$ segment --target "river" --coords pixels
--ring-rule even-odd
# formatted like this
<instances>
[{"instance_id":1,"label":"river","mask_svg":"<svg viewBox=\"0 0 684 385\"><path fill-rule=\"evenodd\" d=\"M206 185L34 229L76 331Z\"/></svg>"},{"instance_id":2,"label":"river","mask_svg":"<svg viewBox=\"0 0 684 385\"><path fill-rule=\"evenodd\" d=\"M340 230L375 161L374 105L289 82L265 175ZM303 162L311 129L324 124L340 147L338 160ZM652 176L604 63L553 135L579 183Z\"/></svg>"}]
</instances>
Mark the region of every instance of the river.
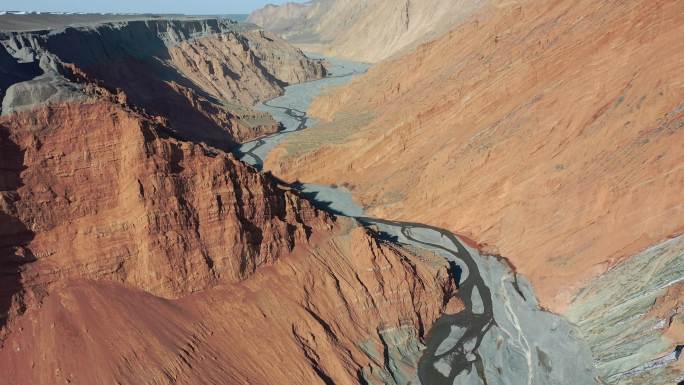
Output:
<instances>
[{"instance_id":1,"label":"river","mask_svg":"<svg viewBox=\"0 0 684 385\"><path fill-rule=\"evenodd\" d=\"M463 243L456 235L446 230L424 224L394 221L367 217L346 188L303 183L295 186L301 194L319 207L335 214L354 218L362 225L372 227L387 239L400 244L421 248L443 256L450 264L452 274L459 287L458 293L466 309L455 315L445 315L438 319L429 332L420 353L414 373L388 373L388 381L397 385L573 385L596 384L590 351L580 338L574 327L561 317L544 311L540 308L530 283L515 273L503 259L485 255ZM327 58L330 64L330 75L325 79L287 87L284 95L260 104L257 109L268 112L284 126L282 131L242 145L235 153L242 160L261 170L263 161L271 150L287 136L315 126L315 122L307 116L306 112L313 98L329 87L344 84L367 70L369 65L331 58ZM389 372L400 370L393 364L384 369Z\"/></svg>"}]
</instances>

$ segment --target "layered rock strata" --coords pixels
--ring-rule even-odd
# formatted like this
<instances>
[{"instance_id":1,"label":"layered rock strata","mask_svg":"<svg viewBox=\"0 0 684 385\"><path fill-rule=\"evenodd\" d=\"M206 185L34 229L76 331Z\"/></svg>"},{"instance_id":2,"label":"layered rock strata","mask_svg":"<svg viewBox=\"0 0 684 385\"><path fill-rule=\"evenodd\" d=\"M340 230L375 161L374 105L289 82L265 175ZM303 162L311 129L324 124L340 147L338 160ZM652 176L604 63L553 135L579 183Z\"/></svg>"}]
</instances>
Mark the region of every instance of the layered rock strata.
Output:
<instances>
[{"instance_id":1,"label":"layered rock strata","mask_svg":"<svg viewBox=\"0 0 684 385\"><path fill-rule=\"evenodd\" d=\"M19 319L0 352L2 370L10 384L51 384L64 381L75 384L114 383L204 384L209 383L311 384L359 384L361 373L390 373L398 370L415 371L407 357L417 362L421 348L422 334L439 314L444 295L454 288L439 258L430 265L412 255L371 238L366 232L345 220L337 224L333 233L315 232L310 242L269 266L258 269L252 276L238 283L226 284L176 300L163 299L121 284L105 281L68 281L43 299L40 307L31 309Z\"/></svg>"},{"instance_id":2,"label":"layered rock strata","mask_svg":"<svg viewBox=\"0 0 684 385\"><path fill-rule=\"evenodd\" d=\"M679 360L684 340L684 297L682 293L684 278L684 236L678 236L646 249L592 281L576 298L567 313L570 320L576 324L584 337L591 345L597 369L606 384L665 384L678 383L684 380L684 368Z\"/></svg>"},{"instance_id":3,"label":"layered rock strata","mask_svg":"<svg viewBox=\"0 0 684 385\"><path fill-rule=\"evenodd\" d=\"M160 89L141 85L114 88L117 73L139 68L145 74L150 62L161 63L156 55L136 57L132 52L141 48L112 44L123 30L138 39L150 26L162 26L148 22L12 36L15 48L1 79L9 85L0 118L0 370L8 384L176 383L357 384L365 370L374 373L414 370L428 329L447 307L459 307L455 298L456 287L445 262L432 254L411 252L381 240L351 220L335 217L314 207L285 184L234 159L235 156L190 137L203 126L183 126L144 100ZM240 97L259 99L288 83L308 79L301 66L323 73L319 63L302 59L299 52L260 32L243 32L268 39L249 48L268 76L269 89L244 93ZM225 55L218 62L231 62L221 46L246 42L246 38L226 33L205 37L203 30L171 28L158 35L175 43L178 33L189 38L168 49L192 62L203 55ZM68 56L68 40L56 42L62 32L72 39L94 39L102 53L124 49L130 57L118 62L113 53L108 73L104 63L89 60L100 56ZM187 70L207 92L228 92L230 82L216 86L206 76L209 68ZM28 69L16 60L23 53L37 54ZM192 60L190 43L207 51ZM252 78L245 73L243 88L238 81L236 92L244 92ZM397 353L383 358L370 353L387 349ZM291 49L292 56L279 55L277 49Z\"/></svg>"},{"instance_id":4,"label":"layered rock strata","mask_svg":"<svg viewBox=\"0 0 684 385\"><path fill-rule=\"evenodd\" d=\"M377 240L352 222L332 219L274 181L215 149L174 138L168 128L126 107L90 94L88 101L63 103L1 118L3 167L2 179L2 292L3 330L2 366L10 384L121 382L193 383L245 381L263 383L354 383L361 368L378 372L390 364L364 352L370 346L381 350L386 333L402 329L412 338L396 342L392 347L411 346L416 361L424 335L456 290L444 264L437 256L428 261ZM93 370L81 370L85 360Z\"/></svg>"},{"instance_id":5,"label":"layered rock strata","mask_svg":"<svg viewBox=\"0 0 684 385\"><path fill-rule=\"evenodd\" d=\"M9 54L22 63L39 63L42 70L50 76L63 73L63 64L75 65L92 81L96 81L113 91L119 90L125 93L128 103L145 109L148 113L165 117L171 128L179 134L192 140L205 142L215 147L229 149L241 141L276 131L279 125L269 117L250 108L255 103L281 94L285 85L320 78L326 73L322 63L308 59L303 53L278 38L251 25L216 19L198 20L176 20L155 19L124 22L114 22L89 26L67 27L58 30L25 32L5 32L0 35L0 40ZM3 107L3 114L20 109L24 105L14 106L12 99L27 98L27 94L13 95L20 90L9 89L10 100Z\"/></svg>"}]
</instances>

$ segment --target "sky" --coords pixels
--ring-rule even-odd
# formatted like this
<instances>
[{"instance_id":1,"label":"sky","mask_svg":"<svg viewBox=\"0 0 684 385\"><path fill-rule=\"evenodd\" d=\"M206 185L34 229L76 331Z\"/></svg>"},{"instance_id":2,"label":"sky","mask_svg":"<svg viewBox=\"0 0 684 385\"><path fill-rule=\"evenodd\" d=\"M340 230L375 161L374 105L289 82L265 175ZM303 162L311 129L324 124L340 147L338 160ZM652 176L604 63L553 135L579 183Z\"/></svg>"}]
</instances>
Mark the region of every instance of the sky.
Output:
<instances>
[{"instance_id":1,"label":"sky","mask_svg":"<svg viewBox=\"0 0 684 385\"><path fill-rule=\"evenodd\" d=\"M43 12L96 12L135 13L172 13L195 14L246 14L267 4L282 4L288 0L0 0L0 10L34 11Z\"/></svg>"}]
</instances>

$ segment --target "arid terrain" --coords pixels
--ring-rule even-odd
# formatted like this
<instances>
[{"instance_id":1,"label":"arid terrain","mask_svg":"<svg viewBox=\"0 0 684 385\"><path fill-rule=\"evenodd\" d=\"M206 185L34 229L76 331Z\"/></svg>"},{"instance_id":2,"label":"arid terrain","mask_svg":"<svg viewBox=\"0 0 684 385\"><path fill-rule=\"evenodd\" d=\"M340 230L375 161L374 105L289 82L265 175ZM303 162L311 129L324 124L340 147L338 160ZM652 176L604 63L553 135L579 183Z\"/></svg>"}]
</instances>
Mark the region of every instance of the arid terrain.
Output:
<instances>
[{"instance_id":1,"label":"arid terrain","mask_svg":"<svg viewBox=\"0 0 684 385\"><path fill-rule=\"evenodd\" d=\"M359 346L382 351L383 339L400 329L403 343L415 347L448 304L454 310L456 288L443 261L432 254L408 251L383 241L350 220L319 211L290 188L240 162L224 150L243 140L278 128L274 120L253 108L254 102L281 94L288 84L320 78L326 73L320 61L308 59L287 43L254 27L217 20L153 20L96 24L53 32L6 32L2 37L4 102L0 124L1 184L0 227L2 276L0 280L1 346L3 384L99 383L256 383L265 384L334 382L353 383L362 367L379 372L391 363L367 356Z\"/></svg>"},{"instance_id":2,"label":"arid terrain","mask_svg":"<svg viewBox=\"0 0 684 385\"><path fill-rule=\"evenodd\" d=\"M330 56L352 59L364 62L376 62L396 54L404 53L422 43L446 32L454 25L466 19L488 1L484 0L407 0L397 1L377 0L369 1L347 0L315 0L305 3L287 3L281 6L269 5L251 14L247 20L285 37L289 41L305 50L317 52Z\"/></svg>"},{"instance_id":3,"label":"arid terrain","mask_svg":"<svg viewBox=\"0 0 684 385\"><path fill-rule=\"evenodd\" d=\"M672 385L684 383L684 295L684 23L684 3L674 0L514 0L402 1L382 0L317 0L257 8L244 23L220 16L0 13L0 371L3 385L54 384L587 385Z\"/></svg>"},{"instance_id":4,"label":"arid terrain","mask_svg":"<svg viewBox=\"0 0 684 385\"><path fill-rule=\"evenodd\" d=\"M679 15L684 13L680 1L583 2L554 1L536 2L518 1L486 3L447 33L405 55L376 64L364 77L315 99L308 113L321 122L313 128L288 137L266 159L264 167L283 179L346 186L371 216L434 225L470 237L487 251L505 256L523 276L530 278L543 306L561 314L576 314L588 288L610 285L602 278L654 247L674 247L677 257L654 256L650 261L659 273L636 270L631 295L646 294L650 304L627 309L608 303L601 306L616 307L600 321L618 323L636 316L642 322L632 336L613 336L612 345L635 343L643 353L652 349L662 354L682 342L680 307L682 298L668 300L682 283L677 274L653 287L652 280L662 278L661 263L681 272L682 251L679 242L669 241L683 232L684 126L683 30ZM667 338L638 342L652 328ZM600 296L627 295L618 287L608 287ZM632 363L622 349L608 359ZM365 34L347 44L366 44ZM345 46L332 44L331 53Z\"/></svg>"}]
</instances>

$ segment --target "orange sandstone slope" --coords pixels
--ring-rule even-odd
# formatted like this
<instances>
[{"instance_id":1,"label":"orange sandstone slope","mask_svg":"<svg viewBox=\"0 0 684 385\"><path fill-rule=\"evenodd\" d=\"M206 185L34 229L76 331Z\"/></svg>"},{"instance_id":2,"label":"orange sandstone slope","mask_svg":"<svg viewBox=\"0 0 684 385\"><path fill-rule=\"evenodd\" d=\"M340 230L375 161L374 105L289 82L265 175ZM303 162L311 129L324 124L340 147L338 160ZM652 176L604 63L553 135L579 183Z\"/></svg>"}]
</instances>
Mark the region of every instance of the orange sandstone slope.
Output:
<instances>
[{"instance_id":1,"label":"orange sandstone slope","mask_svg":"<svg viewBox=\"0 0 684 385\"><path fill-rule=\"evenodd\" d=\"M395 353L394 364L405 365L418 357L419 329L427 328L439 314L440 306L433 298L443 298L447 280L446 271L429 267L407 254L378 243L358 227L348 232L337 229L335 235L313 240L310 246L300 248L271 266L259 269L253 276L239 283L227 284L177 300L166 300L126 286L106 281L67 281L43 300L40 308L30 310L20 319L0 350L0 365L9 384L51 384L64 381L75 384L112 383L206 384L211 383L305 384L356 384L359 373L366 372L369 377L385 370L382 353L388 338L400 342L390 348L405 350L406 357ZM399 368L411 374L411 368Z\"/></svg>"},{"instance_id":2,"label":"orange sandstone slope","mask_svg":"<svg viewBox=\"0 0 684 385\"><path fill-rule=\"evenodd\" d=\"M425 44L409 55L377 65L365 76L314 101L310 113L324 121L318 128L292 135L266 160L266 168L285 178L324 183L347 183L371 215L427 223L464 233L511 259L521 273L531 278L544 305L561 312L585 281L602 273L623 258L684 230L682 191L684 184L684 75L683 2L670 0L594 1L501 1L485 8L438 40Z\"/></svg>"},{"instance_id":3,"label":"orange sandstone slope","mask_svg":"<svg viewBox=\"0 0 684 385\"><path fill-rule=\"evenodd\" d=\"M0 145L3 167L0 171L0 266L4 274L0 277L0 371L6 384L41 384L148 383L169 384L244 383L277 384L355 383L362 373L369 379L388 370L410 370L419 357L418 344L450 299L454 289L444 263L436 257L417 256L380 241L349 220L336 220L268 177L219 150L175 138L167 126L128 106L100 87L82 83L83 98L36 106L32 109L0 117ZM391 369L382 354L386 337L405 342L393 345Z\"/></svg>"}]
</instances>

